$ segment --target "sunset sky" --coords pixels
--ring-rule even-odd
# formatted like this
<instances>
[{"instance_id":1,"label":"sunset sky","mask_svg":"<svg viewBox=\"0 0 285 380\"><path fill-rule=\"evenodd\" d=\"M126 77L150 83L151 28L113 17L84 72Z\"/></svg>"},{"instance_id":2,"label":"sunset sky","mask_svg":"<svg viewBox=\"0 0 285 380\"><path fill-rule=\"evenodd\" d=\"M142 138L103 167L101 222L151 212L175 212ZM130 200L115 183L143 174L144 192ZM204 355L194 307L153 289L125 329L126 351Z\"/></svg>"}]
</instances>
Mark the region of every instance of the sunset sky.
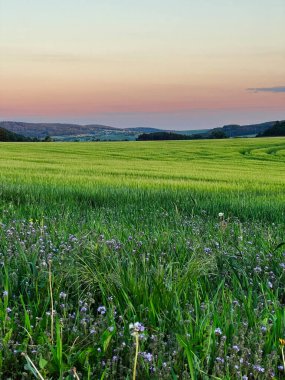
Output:
<instances>
[{"instance_id":1,"label":"sunset sky","mask_svg":"<svg viewBox=\"0 0 285 380\"><path fill-rule=\"evenodd\" d=\"M51 0L0 0L0 120L11 120L51 122L100 123L120 127L152 127L178 129L209 128L231 123L245 124L285 118L285 0Z\"/></svg>"}]
</instances>

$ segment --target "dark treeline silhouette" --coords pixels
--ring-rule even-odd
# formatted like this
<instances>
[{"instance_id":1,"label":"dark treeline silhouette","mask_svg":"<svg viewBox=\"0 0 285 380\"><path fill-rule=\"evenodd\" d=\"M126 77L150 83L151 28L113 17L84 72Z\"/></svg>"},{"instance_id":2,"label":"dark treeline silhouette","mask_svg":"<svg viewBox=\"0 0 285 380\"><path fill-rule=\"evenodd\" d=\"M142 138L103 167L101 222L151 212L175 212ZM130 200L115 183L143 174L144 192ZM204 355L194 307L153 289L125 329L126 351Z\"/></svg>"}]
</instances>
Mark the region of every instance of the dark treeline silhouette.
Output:
<instances>
[{"instance_id":1,"label":"dark treeline silhouette","mask_svg":"<svg viewBox=\"0 0 285 380\"><path fill-rule=\"evenodd\" d=\"M186 135L170 132L160 132L148 133L144 133L138 136L137 141L141 141L174 140L190 140L211 139L223 139L228 137L225 133L225 132L219 129L217 129L208 134L204 133L202 134L198 134Z\"/></svg>"},{"instance_id":2,"label":"dark treeline silhouette","mask_svg":"<svg viewBox=\"0 0 285 380\"><path fill-rule=\"evenodd\" d=\"M202 135L187 135L179 134L171 132L165 132L161 131L163 132L144 133L138 136L137 140L139 141L143 141L162 140L189 140L202 138Z\"/></svg>"},{"instance_id":3,"label":"dark treeline silhouette","mask_svg":"<svg viewBox=\"0 0 285 380\"><path fill-rule=\"evenodd\" d=\"M277 121L274 125L263 132L258 134L257 137L264 137L285 136L285 121Z\"/></svg>"},{"instance_id":4,"label":"dark treeline silhouette","mask_svg":"<svg viewBox=\"0 0 285 380\"><path fill-rule=\"evenodd\" d=\"M5 129L6 128L0 128L0 142L26 142L39 141L35 138L32 138L26 137L22 135L14 133Z\"/></svg>"}]
</instances>

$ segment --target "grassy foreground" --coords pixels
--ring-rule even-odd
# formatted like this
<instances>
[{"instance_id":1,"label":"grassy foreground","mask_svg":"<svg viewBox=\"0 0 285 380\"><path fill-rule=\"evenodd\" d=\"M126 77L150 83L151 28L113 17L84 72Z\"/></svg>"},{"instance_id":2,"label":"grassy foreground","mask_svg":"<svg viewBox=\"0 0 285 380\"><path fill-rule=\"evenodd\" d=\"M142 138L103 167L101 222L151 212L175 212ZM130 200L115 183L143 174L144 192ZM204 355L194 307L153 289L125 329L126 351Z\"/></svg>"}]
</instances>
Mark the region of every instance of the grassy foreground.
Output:
<instances>
[{"instance_id":1,"label":"grassy foreground","mask_svg":"<svg viewBox=\"0 0 285 380\"><path fill-rule=\"evenodd\" d=\"M236 139L224 141L208 141L125 143L6 143L0 145L0 377L6 379L38 378L55 379L284 379L283 341L279 338L285 338L285 249L284 240L285 194L285 139Z\"/></svg>"}]
</instances>

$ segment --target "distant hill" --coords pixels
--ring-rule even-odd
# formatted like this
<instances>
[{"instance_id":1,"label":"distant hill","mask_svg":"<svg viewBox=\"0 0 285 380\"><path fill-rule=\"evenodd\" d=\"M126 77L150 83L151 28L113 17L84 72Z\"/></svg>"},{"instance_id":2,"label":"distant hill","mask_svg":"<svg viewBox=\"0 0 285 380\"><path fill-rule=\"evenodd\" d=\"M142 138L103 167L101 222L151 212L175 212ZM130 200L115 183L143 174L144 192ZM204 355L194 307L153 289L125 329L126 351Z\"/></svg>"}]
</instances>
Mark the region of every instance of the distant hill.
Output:
<instances>
[{"instance_id":1,"label":"distant hill","mask_svg":"<svg viewBox=\"0 0 285 380\"><path fill-rule=\"evenodd\" d=\"M260 136L283 136L284 130L285 121L277 122L273 121L263 123L248 125L227 125L223 126L223 127L200 131L193 131L194 133L188 133L192 131L185 131L184 135L182 131L175 131L167 132L163 131L145 134L140 135L136 140L182 140L205 139L210 139L215 138L217 139L235 137Z\"/></svg>"},{"instance_id":2,"label":"distant hill","mask_svg":"<svg viewBox=\"0 0 285 380\"><path fill-rule=\"evenodd\" d=\"M0 126L9 130L15 133L18 133L31 138L35 137L43 140L46 136L50 136L56 141L72 141L76 140L80 141L107 140L135 140L140 133L147 133L161 130L154 128L145 128L141 127L135 128L128 128L124 129L98 124L92 124L84 125L61 123L29 123L23 122L3 121L0 122Z\"/></svg>"},{"instance_id":3,"label":"distant hill","mask_svg":"<svg viewBox=\"0 0 285 380\"><path fill-rule=\"evenodd\" d=\"M0 142L19 142L32 141L32 139L26 137L12 132L7 130L7 129L0 127Z\"/></svg>"},{"instance_id":4,"label":"distant hill","mask_svg":"<svg viewBox=\"0 0 285 380\"><path fill-rule=\"evenodd\" d=\"M84 134L94 134L102 130L106 130L111 131L117 129L115 128L103 125L99 125L93 124L84 126L75 124L49 123L30 123L22 122L4 121L0 122L0 126L13 132L21 134L27 137L32 137L43 138L47 136L68 136Z\"/></svg>"},{"instance_id":5,"label":"distant hill","mask_svg":"<svg viewBox=\"0 0 285 380\"><path fill-rule=\"evenodd\" d=\"M273 136L271 137L278 136L285 136L285 121L280 121L282 122L277 121L276 123L269 128L265 130L265 131L258 134L257 137L268 137Z\"/></svg>"},{"instance_id":6,"label":"distant hill","mask_svg":"<svg viewBox=\"0 0 285 380\"><path fill-rule=\"evenodd\" d=\"M193 130L186 130L180 131L182 130L168 131L170 132L174 132L179 134L188 135L203 134L203 135L208 133L212 130L210 129L200 129L196 130L197 129Z\"/></svg>"},{"instance_id":7,"label":"distant hill","mask_svg":"<svg viewBox=\"0 0 285 380\"><path fill-rule=\"evenodd\" d=\"M125 130L134 132L139 133L156 133L164 132L180 134L185 135L202 134L206 133L210 131L210 129L196 130L167 130L155 128L147 128L141 127L137 127L135 128L127 128L123 130Z\"/></svg>"},{"instance_id":8,"label":"distant hill","mask_svg":"<svg viewBox=\"0 0 285 380\"><path fill-rule=\"evenodd\" d=\"M227 137L236 137L255 136L263 132L274 125L277 121L272 121L258 124L246 125L227 125L218 128L199 130L191 130L181 131L177 130L173 131L147 127L125 128L119 128L98 124L93 124L83 125L63 123L34 123L7 121L1 121L0 127L8 130L14 133L30 138L37 138L42 140L49 136L55 141L111 141L136 140L141 134L158 133L164 132L190 136L195 139L198 135L202 135L202 138L211 138L211 136L222 136L223 134Z\"/></svg>"},{"instance_id":9,"label":"distant hill","mask_svg":"<svg viewBox=\"0 0 285 380\"><path fill-rule=\"evenodd\" d=\"M267 129L274 125L277 121L269 121L271 122L266 122L257 124L243 125L226 125L221 128L226 134L229 137L234 137L245 136L256 135L263 132Z\"/></svg>"},{"instance_id":10,"label":"distant hill","mask_svg":"<svg viewBox=\"0 0 285 380\"><path fill-rule=\"evenodd\" d=\"M126 130L139 133L150 133L159 132L163 131L161 129L153 128L136 127L134 128L127 128Z\"/></svg>"}]
</instances>

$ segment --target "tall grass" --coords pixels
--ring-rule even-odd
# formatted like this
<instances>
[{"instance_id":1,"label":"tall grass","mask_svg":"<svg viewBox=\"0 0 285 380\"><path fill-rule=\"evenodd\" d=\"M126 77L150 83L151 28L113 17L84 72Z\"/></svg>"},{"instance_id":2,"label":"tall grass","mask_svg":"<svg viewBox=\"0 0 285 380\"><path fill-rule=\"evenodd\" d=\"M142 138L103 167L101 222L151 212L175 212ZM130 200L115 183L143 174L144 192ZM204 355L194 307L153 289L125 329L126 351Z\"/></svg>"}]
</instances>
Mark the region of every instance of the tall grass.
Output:
<instances>
[{"instance_id":1,"label":"tall grass","mask_svg":"<svg viewBox=\"0 0 285 380\"><path fill-rule=\"evenodd\" d=\"M14 379L34 377L49 379L226 379L255 379L284 378L284 372L280 339L285 337L284 290L285 259L284 232L284 139L238 139L226 141L148 143L90 143L0 144L0 346L0 378ZM133 337L129 324L139 322L137 335ZM223 220L217 215L223 212Z\"/></svg>"}]
</instances>

